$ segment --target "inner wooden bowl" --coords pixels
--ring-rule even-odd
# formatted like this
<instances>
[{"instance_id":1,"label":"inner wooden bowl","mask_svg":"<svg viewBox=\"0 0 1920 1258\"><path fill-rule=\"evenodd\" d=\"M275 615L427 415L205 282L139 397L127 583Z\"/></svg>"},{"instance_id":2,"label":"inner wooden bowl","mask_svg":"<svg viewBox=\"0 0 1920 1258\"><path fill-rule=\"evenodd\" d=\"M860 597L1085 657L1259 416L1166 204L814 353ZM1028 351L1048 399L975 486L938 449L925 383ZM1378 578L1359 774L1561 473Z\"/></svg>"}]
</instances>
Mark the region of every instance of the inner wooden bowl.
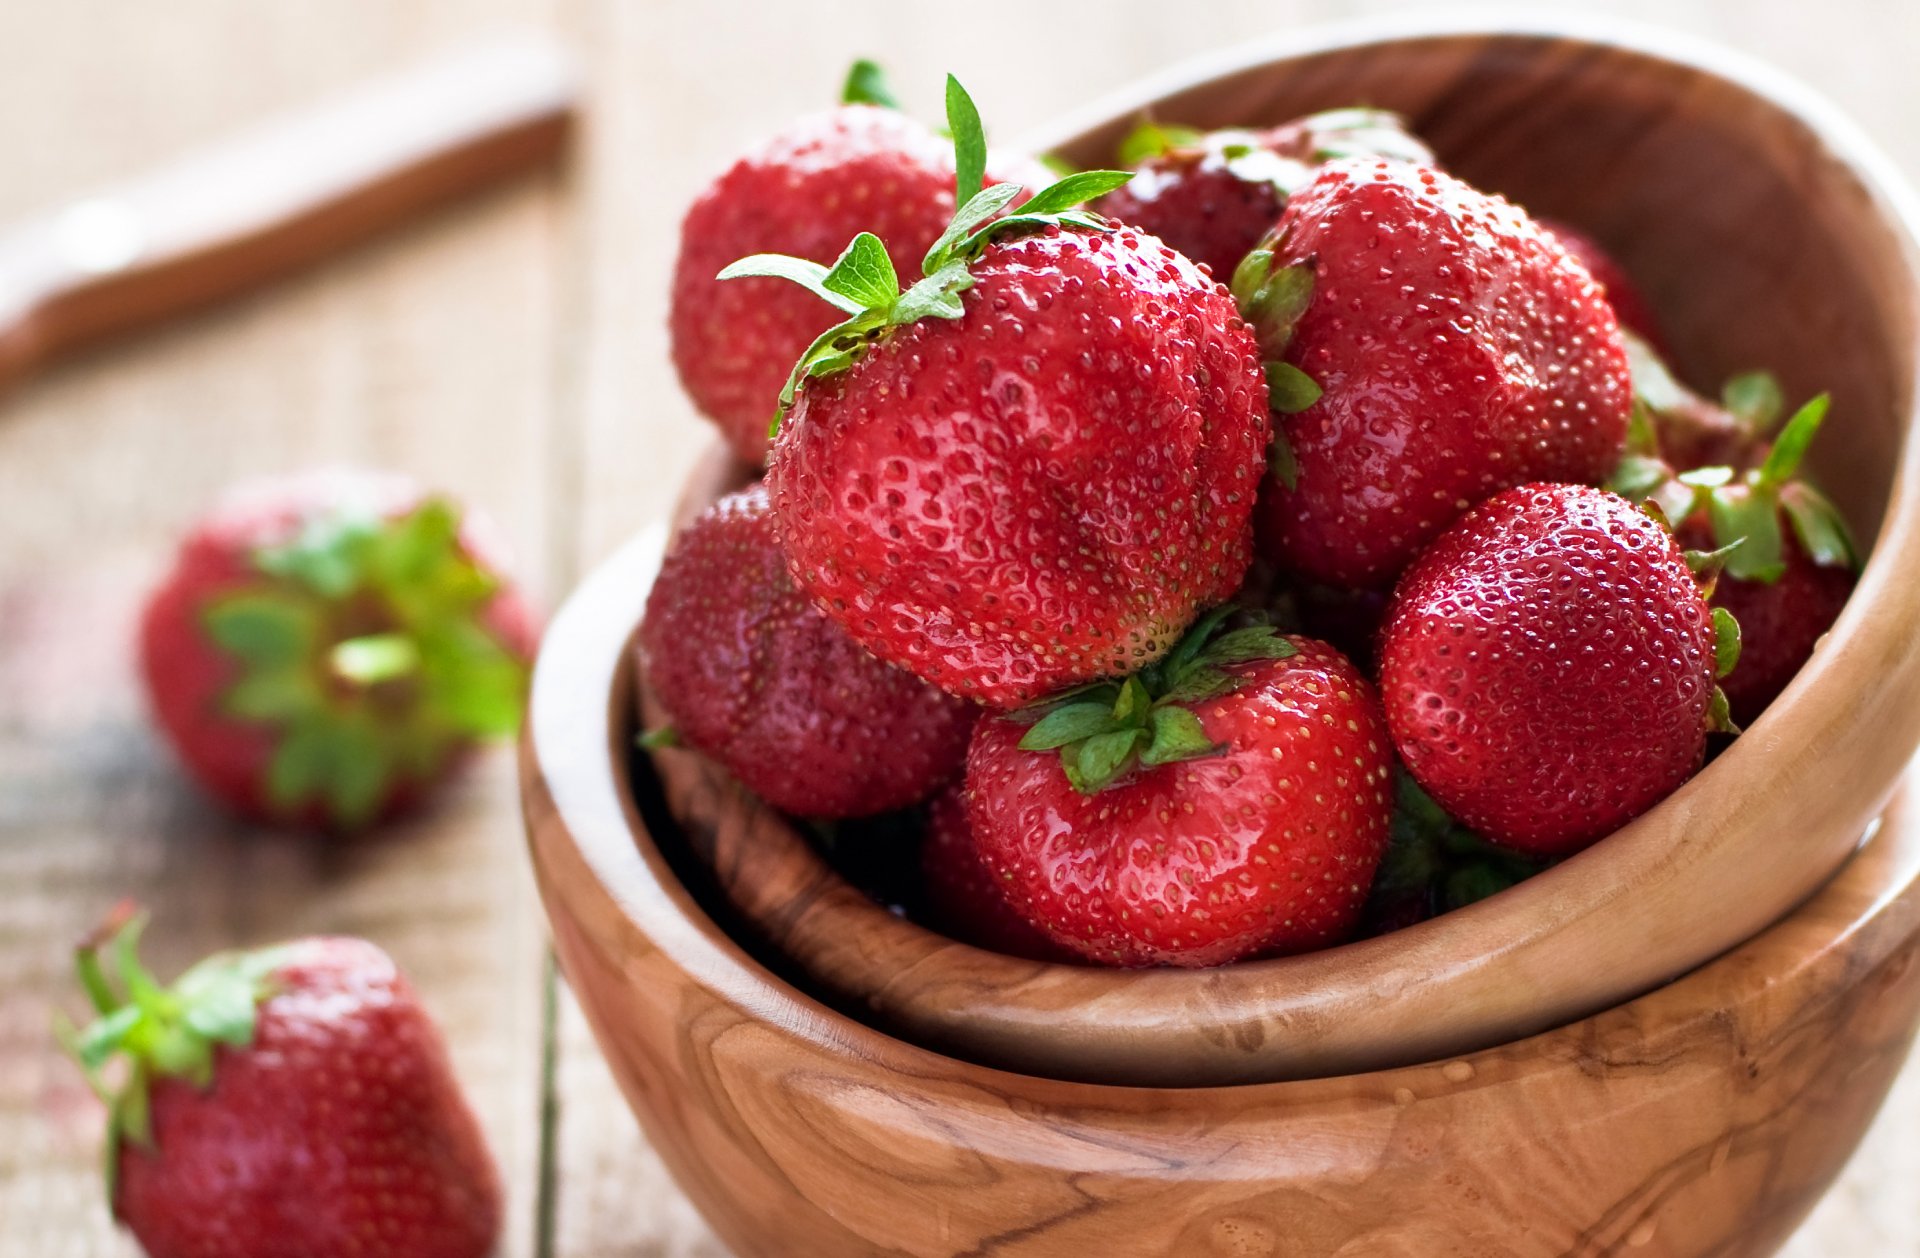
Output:
<instances>
[{"instance_id":1,"label":"inner wooden bowl","mask_svg":"<svg viewBox=\"0 0 1920 1258\"><path fill-rule=\"evenodd\" d=\"M1141 115L1202 126L1275 122L1312 110L1361 102L1400 110L1459 175L1598 235L1646 287L1664 319L1683 375L1705 387L1755 365L1778 371L1791 399L1831 389L1835 407L1811 462L1874 551L1856 595L1809 667L1733 748L1665 802L1580 856L1492 900L1394 934L1325 951L1201 972L1120 972L1028 962L967 948L888 913L837 877L794 830L698 755L672 751L657 758L668 802L747 930L828 1001L907 1038L987 1064L1060 1078L1163 1085L1214 1084L1315 1076L1415 1062L1502 1042L1565 1023L1655 988L1751 937L1809 896L1857 846L1920 740L1920 670L1914 636L1920 512L1911 488L1916 269L1909 195L1867 141L1817 97L1747 61L1667 40L1628 42L1569 30L1474 33L1409 18L1256 48L1155 79L1029 141L1087 166L1110 162L1114 144ZM695 473L683 508L689 514L748 475L718 452ZM615 561L627 589L596 615L633 617L656 557L636 551ZM550 647L540 684L573 684Z\"/></svg>"}]
</instances>

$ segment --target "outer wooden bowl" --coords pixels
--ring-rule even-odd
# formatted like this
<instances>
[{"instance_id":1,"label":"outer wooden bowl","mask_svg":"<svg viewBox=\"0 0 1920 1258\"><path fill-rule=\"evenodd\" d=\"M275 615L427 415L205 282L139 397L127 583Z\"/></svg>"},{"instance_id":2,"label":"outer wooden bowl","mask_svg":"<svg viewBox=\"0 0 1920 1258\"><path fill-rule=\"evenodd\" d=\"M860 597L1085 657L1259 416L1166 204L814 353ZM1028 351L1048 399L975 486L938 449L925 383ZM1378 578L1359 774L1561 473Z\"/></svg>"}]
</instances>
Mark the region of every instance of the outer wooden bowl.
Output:
<instances>
[{"instance_id":1,"label":"outer wooden bowl","mask_svg":"<svg viewBox=\"0 0 1920 1258\"><path fill-rule=\"evenodd\" d=\"M1816 470L1875 551L1853 601L1803 675L1733 748L1670 799L1579 857L1483 904L1392 935L1314 954L1194 972L1125 973L1018 961L959 945L885 912L836 877L791 829L697 755L667 752L658 759L669 802L745 926L831 1003L904 1036L986 1064L1081 1081L1178 1085L1255 1082L1406 1064L1530 1035L1640 995L1750 938L1809 896L1855 847L1920 742L1920 669L1914 632L1920 540L1912 442L1916 261L1910 197L1865 139L1817 98L1749 63L1665 38L1627 42L1573 29L1497 35L1445 29L1417 17L1289 40L1155 80L1033 140L1034 147L1097 164L1140 112L1201 125L1276 120L1359 100L1403 110L1454 170L1542 212L1581 224L1607 241L1653 294L1687 375L1707 383L1754 364L1778 369L1792 398L1831 388L1835 414L1815 451ZM630 625L652 568L639 552L616 561L607 596L583 595L583 613ZM603 685L608 660L585 682L565 635L556 635L535 687ZM746 475L719 456L695 474L685 507L695 509Z\"/></svg>"},{"instance_id":2,"label":"outer wooden bowl","mask_svg":"<svg viewBox=\"0 0 1920 1258\"><path fill-rule=\"evenodd\" d=\"M661 541L656 535L604 568L551 626L520 763L533 860L563 966L628 1100L684 1190L742 1258L988 1258L1261 1258L1370 1258L1765 1255L1789 1233L1843 1164L1890 1086L1920 1012L1920 819L1897 800L1878 835L1812 901L1743 946L1654 993L1557 1030L1429 1064L1315 1080L1213 1088L1137 1088L1064 1082L977 1066L889 1037L806 996L758 962L702 908L667 854L682 843L650 777L629 775L627 625L645 589L629 580Z\"/></svg>"}]
</instances>

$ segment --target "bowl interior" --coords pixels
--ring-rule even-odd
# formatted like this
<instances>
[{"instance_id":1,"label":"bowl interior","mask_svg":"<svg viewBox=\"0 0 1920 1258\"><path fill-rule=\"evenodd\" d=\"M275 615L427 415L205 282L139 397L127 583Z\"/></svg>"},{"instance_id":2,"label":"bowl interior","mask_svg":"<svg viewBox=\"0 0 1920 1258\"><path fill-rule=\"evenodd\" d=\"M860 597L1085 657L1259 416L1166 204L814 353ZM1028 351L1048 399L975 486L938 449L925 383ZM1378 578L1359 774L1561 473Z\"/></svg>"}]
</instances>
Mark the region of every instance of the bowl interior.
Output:
<instances>
[{"instance_id":1,"label":"bowl interior","mask_svg":"<svg viewBox=\"0 0 1920 1258\"><path fill-rule=\"evenodd\" d=\"M1836 406L1812 458L1815 471L1877 553L1852 604L1803 675L1742 740L1668 800L1584 854L1489 901L1387 936L1313 954L1200 971L1115 972L1019 961L953 943L887 913L837 878L795 831L700 757L670 751L657 764L677 828L718 874L708 888L732 928L804 989L908 1039L997 1067L1086 1081L1188 1086L1314 1076L1420 1061L1513 1039L1591 1013L1659 985L1749 938L1812 893L1853 850L1920 740L1920 670L1899 626L1917 608L1901 568L1919 558L1913 508L1900 496L1912 399L1915 269L1905 192L1869 144L1818 100L1764 70L1701 48L1572 33L1434 31L1400 23L1248 50L1150 82L1030 138L1032 148L1100 165L1141 115L1204 127L1278 122L1312 110L1362 103L1400 110L1457 174L1598 235L1647 289L1667 326L1682 376L1710 390L1727 374L1761 365L1779 373L1791 399L1830 389ZM744 475L717 453L689 485L687 510L697 510ZM650 563L631 560L634 580L650 580ZM611 705L626 707L624 668Z\"/></svg>"}]
</instances>

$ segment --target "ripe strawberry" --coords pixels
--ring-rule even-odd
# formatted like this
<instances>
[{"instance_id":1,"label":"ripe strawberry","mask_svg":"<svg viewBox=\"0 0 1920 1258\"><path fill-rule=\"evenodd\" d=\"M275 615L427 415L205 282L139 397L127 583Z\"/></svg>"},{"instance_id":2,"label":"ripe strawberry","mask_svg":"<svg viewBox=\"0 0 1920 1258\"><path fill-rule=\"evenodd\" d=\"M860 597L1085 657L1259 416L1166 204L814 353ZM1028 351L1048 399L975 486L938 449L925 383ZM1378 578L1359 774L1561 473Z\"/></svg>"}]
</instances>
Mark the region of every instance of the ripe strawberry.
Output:
<instances>
[{"instance_id":1,"label":"ripe strawberry","mask_svg":"<svg viewBox=\"0 0 1920 1258\"><path fill-rule=\"evenodd\" d=\"M1823 394L1800 409L1783 428L1760 466L1741 475L1729 467L1694 470L1652 494L1653 500L1683 523L1678 532L1683 544L1702 551L1728 550L1711 595L1711 604L1730 613L1741 627L1740 665L1723 682L1733 721L1743 725L1757 718L1794 677L1843 608L1857 579L1858 556L1845 522L1831 503L1797 475L1799 466L1829 407Z\"/></svg>"},{"instance_id":2,"label":"ripe strawberry","mask_svg":"<svg viewBox=\"0 0 1920 1258\"><path fill-rule=\"evenodd\" d=\"M935 798L928 811L927 828L921 851L923 887L931 924L952 937L985 949L1025 959L1055 962L1076 960L1075 955L1055 944L1012 908L983 862L969 822L963 783L957 782Z\"/></svg>"},{"instance_id":3,"label":"ripe strawberry","mask_svg":"<svg viewBox=\"0 0 1920 1258\"><path fill-rule=\"evenodd\" d=\"M1563 222L1542 218L1536 222L1559 241L1569 255L1582 264L1601 289L1614 311L1620 327L1654 346L1665 346L1665 340L1651 306L1623 266L1592 236Z\"/></svg>"},{"instance_id":4,"label":"ripe strawberry","mask_svg":"<svg viewBox=\"0 0 1920 1258\"><path fill-rule=\"evenodd\" d=\"M110 1104L108 1174L110 1207L151 1258L479 1258L491 1252L502 1222L500 1184L473 1114L456 1086L441 1036L390 959L372 944L351 938L309 938L264 951L216 955L193 968L169 990L157 986L135 957L142 919L117 928L112 953L118 985L96 955L98 939L81 946L78 966L100 1020L67 1038L91 1080ZM117 1059L125 1064L124 1083L114 1090L103 1076Z\"/></svg>"},{"instance_id":5,"label":"ripe strawberry","mask_svg":"<svg viewBox=\"0 0 1920 1258\"><path fill-rule=\"evenodd\" d=\"M842 106L799 120L736 162L694 201L683 222L671 298L669 325L673 359L683 385L696 406L718 426L742 461L763 464L782 386L793 363L835 319L835 306L800 288L763 278L723 285L715 278L724 266L751 253L773 252L829 263L856 231L877 231L900 269L916 265L955 212L953 148L930 129L893 108L870 63L859 63L850 77ZM1008 163L1005 178L1041 185L1050 177L1035 162Z\"/></svg>"},{"instance_id":6,"label":"ripe strawberry","mask_svg":"<svg viewBox=\"0 0 1920 1258\"><path fill-rule=\"evenodd\" d=\"M352 830L399 812L452 771L477 740L513 732L519 720L535 633L528 610L500 573L477 526L462 526L459 509L395 476L335 470L247 483L233 490L184 540L171 571L145 608L141 634L142 669L155 715L187 768L207 791L245 817Z\"/></svg>"},{"instance_id":7,"label":"ripe strawberry","mask_svg":"<svg viewBox=\"0 0 1920 1258\"><path fill-rule=\"evenodd\" d=\"M1251 558L1251 511L1268 424L1255 344L1227 295L1185 258L1127 228L1118 230L1072 206L1129 178L1125 172L1082 172L1039 194L1016 214L996 219L1009 193L991 188L970 199L925 264L926 276L904 295L878 241L862 234L830 271L781 258L746 259L728 274L782 274L825 290L856 294L865 309L816 343L789 380L791 406L767 477L795 580L864 647L952 692L1000 709L1094 678L1128 672L1164 654L1198 608L1225 600L1237 588ZM950 81L949 104L965 188L975 181L984 150L970 100Z\"/></svg>"},{"instance_id":8,"label":"ripe strawberry","mask_svg":"<svg viewBox=\"0 0 1920 1258\"><path fill-rule=\"evenodd\" d=\"M1101 213L1155 235L1224 281L1277 221L1288 197L1309 182L1317 165L1343 157L1372 155L1432 165L1433 156L1394 113L1369 109L1341 109L1311 115L1277 127L1260 130L1234 129L1206 132L1145 122L1120 146L1120 164L1135 168L1131 182L1102 198L1097 207Z\"/></svg>"},{"instance_id":9,"label":"ripe strawberry","mask_svg":"<svg viewBox=\"0 0 1920 1258\"><path fill-rule=\"evenodd\" d=\"M718 501L679 536L649 596L639 638L643 669L660 703L673 716L677 737L719 762L770 805L798 815L835 818L873 814L918 803L960 772L977 709L868 654L801 594L788 575L764 487L756 486Z\"/></svg>"},{"instance_id":10,"label":"ripe strawberry","mask_svg":"<svg viewBox=\"0 0 1920 1258\"><path fill-rule=\"evenodd\" d=\"M1289 203L1271 247L1254 251L1235 274L1233 288L1269 359L1274 406L1283 413L1259 513L1261 552L1294 575L1333 586L1383 586L1469 506L1505 488L1535 479L1598 483L1614 468L1625 436L1631 397L1626 357L1613 313L1584 268L1519 209L1435 170L1400 162L1347 160L1329 164Z\"/></svg>"},{"instance_id":11,"label":"ripe strawberry","mask_svg":"<svg viewBox=\"0 0 1920 1258\"><path fill-rule=\"evenodd\" d=\"M1374 690L1351 664L1326 645L1255 626L1219 634L1220 612L1202 620L1167 660L1126 681L1072 694L1027 729L1014 719L986 717L975 730L967 777L969 814L982 857L1013 905L1049 938L1100 964L1205 966L1336 943L1355 926L1388 838L1390 749Z\"/></svg>"},{"instance_id":12,"label":"ripe strawberry","mask_svg":"<svg viewBox=\"0 0 1920 1258\"><path fill-rule=\"evenodd\" d=\"M1439 537L1399 580L1382 632L1380 683L1389 726L1407 769L1442 808L1491 841L1533 854L1560 855L1581 849L1663 798L1700 767L1709 728L1724 721L1724 699L1714 685L1737 651L1737 632L1709 609L1677 543L1658 523L1615 494L1588 487L1539 484L1508 490L1480 504Z\"/></svg>"}]
</instances>

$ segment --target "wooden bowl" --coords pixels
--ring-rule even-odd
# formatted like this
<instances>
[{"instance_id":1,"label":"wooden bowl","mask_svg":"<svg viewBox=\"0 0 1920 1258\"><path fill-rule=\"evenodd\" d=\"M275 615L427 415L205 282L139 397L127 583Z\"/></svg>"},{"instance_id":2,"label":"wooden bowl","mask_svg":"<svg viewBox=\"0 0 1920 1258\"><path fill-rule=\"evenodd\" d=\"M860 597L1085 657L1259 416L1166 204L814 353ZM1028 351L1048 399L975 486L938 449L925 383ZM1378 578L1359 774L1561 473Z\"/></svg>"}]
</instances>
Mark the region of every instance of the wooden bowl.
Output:
<instances>
[{"instance_id":1,"label":"wooden bowl","mask_svg":"<svg viewBox=\"0 0 1920 1258\"><path fill-rule=\"evenodd\" d=\"M1792 399L1831 388L1835 415L1814 451L1815 470L1875 550L1855 597L1808 668L1734 747L1668 800L1585 853L1493 900L1395 934L1318 953L1205 971L1128 973L1027 962L970 949L887 913L838 878L791 828L702 758L682 751L658 757L668 801L743 927L818 995L876 1025L978 1062L1065 1079L1167 1085L1257 1082L1400 1065L1483 1047L1563 1024L1644 993L1750 938L1812 893L1856 846L1920 741L1920 661L1916 661L1916 446L1906 440L1913 410L1916 268L1910 197L1869 144L1820 100L1757 66L1665 37L1629 42L1572 29L1492 34L1447 29L1418 16L1289 39L1156 79L1033 139L1034 148L1097 164L1141 111L1190 124L1256 123L1359 100L1402 110L1456 172L1600 235L1653 295L1686 375L1705 383L1760 363L1778 370ZM617 560L605 594L583 593L581 614L630 625L651 575L651 559L638 550ZM611 662L551 645L535 687L604 686ZM683 509L692 512L747 475L719 453L696 472Z\"/></svg>"},{"instance_id":2,"label":"wooden bowl","mask_svg":"<svg viewBox=\"0 0 1920 1258\"><path fill-rule=\"evenodd\" d=\"M662 541L652 536L602 570L553 624L542 659L520 765L533 860L561 962L626 1097L683 1189L742 1258L984 1258L1260 1258L1604 1255L1629 1252L1671 1258L1769 1254L1813 1205L1862 1135L1908 1050L1920 1005L1920 817L1896 800L1878 834L1814 899L1745 945L1647 996L1544 1034L1425 1064L1325 1079L1211 1088L1140 1088L1065 1082L973 1065L888 1036L807 996L758 962L704 910L688 885L704 875L668 860L674 822L650 777L627 772L631 733L626 621L605 614L623 597L630 618L645 590L628 580Z\"/></svg>"}]
</instances>

